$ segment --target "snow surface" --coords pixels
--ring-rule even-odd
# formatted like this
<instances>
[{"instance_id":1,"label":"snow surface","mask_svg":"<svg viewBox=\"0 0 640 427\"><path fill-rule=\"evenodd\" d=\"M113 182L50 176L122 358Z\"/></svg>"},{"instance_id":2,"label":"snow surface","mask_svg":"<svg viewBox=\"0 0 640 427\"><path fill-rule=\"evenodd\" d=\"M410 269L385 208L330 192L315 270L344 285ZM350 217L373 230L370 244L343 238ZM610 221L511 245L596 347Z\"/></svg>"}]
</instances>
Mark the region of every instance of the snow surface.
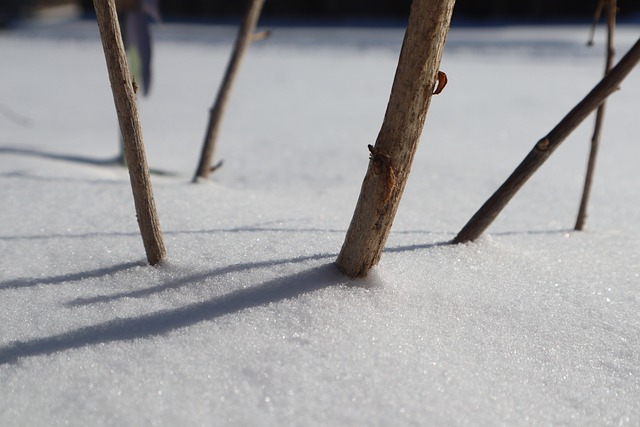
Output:
<instances>
[{"instance_id":1,"label":"snow surface","mask_svg":"<svg viewBox=\"0 0 640 427\"><path fill-rule=\"evenodd\" d=\"M403 32L401 28L274 28L274 37L253 46L243 64L220 137L217 156L226 162L210 183L191 184L210 107L226 63L235 29L223 26L165 25L156 28L155 80L152 95L140 105L150 166L176 173L171 176L155 175L152 181L170 259L161 267L146 267L126 171L106 163L118 153L116 120L95 22L27 26L0 33L0 391L0 425L150 426L198 425L271 426L640 425L640 180L637 163L640 153L640 73L635 69L609 103L586 232L573 232L593 120L582 125L537 173L478 242L454 246L447 243L532 148L602 76L604 30L599 31L595 49L584 46L589 26L453 28L442 65L451 83L433 102L412 174L381 263L365 280L348 281L333 266L352 214L368 160L367 145L375 140L386 106ZM618 54L625 52L640 34L640 25L626 25L617 30Z\"/></svg>"}]
</instances>

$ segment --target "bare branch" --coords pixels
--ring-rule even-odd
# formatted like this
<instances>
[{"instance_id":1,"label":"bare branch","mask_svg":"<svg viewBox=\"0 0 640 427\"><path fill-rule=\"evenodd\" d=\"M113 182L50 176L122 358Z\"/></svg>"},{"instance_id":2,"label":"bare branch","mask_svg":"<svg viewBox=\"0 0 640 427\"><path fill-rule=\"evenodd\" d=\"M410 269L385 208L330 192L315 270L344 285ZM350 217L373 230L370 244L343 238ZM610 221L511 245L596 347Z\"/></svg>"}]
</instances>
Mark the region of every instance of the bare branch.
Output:
<instances>
[{"instance_id":1,"label":"bare branch","mask_svg":"<svg viewBox=\"0 0 640 427\"><path fill-rule=\"evenodd\" d=\"M232 86L237 74L240 64L245 52L254 38L255 28L258 20L265 0L251 0L247 11L238 33L233 51L231 56L215 102L210 111L210 117L198 167L193 180L195 182L200 178L207 178L214 168L211 165L215 151L217 138L228 99L230 95Z\"/></svg>"},{"instance_id":2,"label":"bare branch","mask_svg":"<svg viewBox=\"0 0 640 427\"><path fill-rule=\"evenodd\" d=\"M152 265L159 263L166 255L153 195L142 135L133 83L129 72L123 43L118 22L115 4L114 0L93 0L99 27L115 104L127 161L138 222L147 256L148 262Z\"/></svg>"},{"instance_id":3,"label":"bare branch","mask_svg":"<svg viewBox=\"0 0 640 427\"><path fill-rule=\"evenodd\" d=\"M601 129L603 125L606 106L606 100L597 108L594 129L591 140L591 147L589 156L582 197L574 229L578 231L583 230L587 215L587 210L593 179L598 150L600 142ZM617 3L616 0L600 0L599 5L599 9L603 8L600 3L607 2L607 45L604 75L608 73L613 65L613 61L615 56L614 37L616 22Z\"/></svg>"},{"instance_id":4,"label":"bare branch","mask_svg":"<svg viewBox=\"0 0 640 427\"><path fill-rule=\"evenodd\" d=\"M361 277L366 275L372 266L378 263L393 222L410 170L436 84L440 80L440 90L444 87L445 75L438 72L455 0L414 0L412 6L387 109L375 146L369 146L370 160L353 217L336 263L343 273L351 277Z\"/></svg>"},{"instance_id":5,"label":"bare branch","mask_svg":"<svg viewBox=\"0 0 640 427\"><path fill-rule=\"evenodd\" d=\"M462 243L475 240L483 233L522 186L549 157L553 152L588 115L594 110L612 93L616 90L624 79L637 64L640 60L640 38L631 49L605 77L553 128L551 132L540 140L522 162L495 193L489 198L457 235L452 243Z\"/></svg>"}]
</instances>

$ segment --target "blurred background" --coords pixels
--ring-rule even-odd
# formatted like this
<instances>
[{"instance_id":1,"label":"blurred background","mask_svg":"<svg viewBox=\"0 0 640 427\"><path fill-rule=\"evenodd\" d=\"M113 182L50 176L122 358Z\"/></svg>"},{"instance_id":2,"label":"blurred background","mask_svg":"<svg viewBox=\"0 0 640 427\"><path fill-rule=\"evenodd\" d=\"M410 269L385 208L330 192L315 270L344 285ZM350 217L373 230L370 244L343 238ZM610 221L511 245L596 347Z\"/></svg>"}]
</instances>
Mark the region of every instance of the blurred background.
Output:
<instances>
[{"instance_id":1,"label":"blurred background","mask_svg":"<svg viewBox=\"0 0 640 427\"><path fill-rule=\"evenodd\" d=\"M500 20L553 21L583 20L591 17L598 1L596 0L457 0L454 16L459 21L465 19L490 22ZM412 0L266 0L263 16L267 18L286 19L324 19L328 20L399 19L407 16ZM169 20L207 20L236 17L242 13L246 6L246 1L234 0L160 0L160 5L163 16ZM44 13L55 14L71 13L87 16L92 15L92 0L0 0L0 26L6 26L22 18ZM618 0L619 18L623 20L640 20L640 0Z\"/></svg>"}]
</instances>

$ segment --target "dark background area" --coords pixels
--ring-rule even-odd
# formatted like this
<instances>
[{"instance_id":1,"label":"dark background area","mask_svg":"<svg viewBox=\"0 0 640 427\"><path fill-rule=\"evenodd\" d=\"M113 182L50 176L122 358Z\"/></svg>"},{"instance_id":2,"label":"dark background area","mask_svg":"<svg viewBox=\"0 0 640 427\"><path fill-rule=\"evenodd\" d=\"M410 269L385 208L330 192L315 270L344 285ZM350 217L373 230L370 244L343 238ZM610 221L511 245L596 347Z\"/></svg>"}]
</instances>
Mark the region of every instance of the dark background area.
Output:
<instances>
[{"instance_id":1,"label":"dark background area","mask_svg":"<svg viewBox=\"0 0 640 427\"><path fill-rule=\"evenodd\" d=\"M511 20L538 22L580 20L591 19L598 0L457 0L454 12L454 23L468 21L491 22ZM344 21L385 19L390 20L407 18L412 0L266 0L263 12L263 18L282 19L342 20ZM160 0L162 15L168 20L213 20L236 18L244 12L248 0ZM68 4L80 5L86 15L92 15L92 0L0 0L0 25L27 16L33 9ZM619 19L640 22L640 0L618 0Z\"/></svg>"},{"instance_id":2,"label":"dark background area","mask_svg":"<svg viewBox=\"0 0 640 427\"><path fill-rule=\"evenodd\" d=\"M280 18L321 18L328 19L343 18L400 18L408 16L411 0L266 0L262 16ZM598 0L457 0L454 14L464 17L482 19L493 19L510 18L535 20L554 19L588 18L592 16ZM199 18L210 18L236 16L242 13L246 7L247 2L240 0L160 0L162 12L165 16ZM621 17L640 16L640 0L618 0ZM92 0L82 0L87 8L91 8Z\"/></svg>"}]
</instances>

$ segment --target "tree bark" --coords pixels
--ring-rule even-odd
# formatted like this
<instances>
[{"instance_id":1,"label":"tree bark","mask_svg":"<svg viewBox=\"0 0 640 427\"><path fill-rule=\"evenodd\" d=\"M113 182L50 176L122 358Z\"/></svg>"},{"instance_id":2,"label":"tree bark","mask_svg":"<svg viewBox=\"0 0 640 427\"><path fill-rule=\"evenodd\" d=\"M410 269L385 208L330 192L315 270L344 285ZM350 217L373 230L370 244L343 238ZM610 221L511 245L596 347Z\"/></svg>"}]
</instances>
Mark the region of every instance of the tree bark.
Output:
<instances>
[{"instance_id":1,"label":"tree bark","mask_svg":"<svg viewBox=\"0 0 640 427\"><path fill-rule=\"evenodd\" d=\"M144 147L136 100L135 89L129 73L123 42L121 36L114 0L93 0L100 31L106 62L120 128L124 143L125 152L130 178L137 218L148 261L152 265L159 263L166 255L156 210Z\"/></svg>"},{"instance_id":2,"label":"tree bark","mask_svg":"<svg viewBox=\"0 0 640 427\"><path fill-rule=\"evenodd\" d=\"M351 277L363 277L379 261L401 198L422 131L431 99L438 77L439 68L455 0L414 0L412 6L386 113L375 146L370 146L370 160L353 217L336 263L341 271Z\"/></svg>"},{"instance_id":3,"label":"tree bark","mask_svg":"<svg viewBox=\"0 0 640 427\"><path fill-rule=\"evenodd\" d=\"M533 149L502 185L483 205L457 235L452 243L462 243L474 240L479 237L494 220L511 199L524 184L576 127L612 93L617 90L620 84L640 60L640 38L631 49L589 93L586 97L575 106L547 135L537 142Z\"/></svg>"},{"instance_id":4,"label":"tree bark","mask_svg":"<svg viewBox=\"0 0 640 427\"><path fill-rule=\"evenodd\" d=\"M235 45L219 90L216 100L210 111L210 116L204 141L200 159L193 181L195 182L200 178L207 178L212 170L212 164L213 156L215 151L217 138L227 102L242 59L246 50L253 40L256 26L265 0L250 0L250 4L240 28L236 40Z\"/></svg>"},{"instance_id":5,"label":"tree bark","mask_svg":"<svg viewBox=\"0 0 640 427\"><path fill-rule=\"evenodd\" d=\"M581 201L574 228L577 232L583 230L586 221L587 211L592 185L598 151L600 143L601 130L604 119L606 106L606 100L597 108L594 129L591 141L591 146ZM607 6L607 43L605 67L604 74L608 73L613 65L615 53L614 40L615 27L616 23L617 4L617 0L600 0L600 4Z\"/></svg>"}]
</instances>

